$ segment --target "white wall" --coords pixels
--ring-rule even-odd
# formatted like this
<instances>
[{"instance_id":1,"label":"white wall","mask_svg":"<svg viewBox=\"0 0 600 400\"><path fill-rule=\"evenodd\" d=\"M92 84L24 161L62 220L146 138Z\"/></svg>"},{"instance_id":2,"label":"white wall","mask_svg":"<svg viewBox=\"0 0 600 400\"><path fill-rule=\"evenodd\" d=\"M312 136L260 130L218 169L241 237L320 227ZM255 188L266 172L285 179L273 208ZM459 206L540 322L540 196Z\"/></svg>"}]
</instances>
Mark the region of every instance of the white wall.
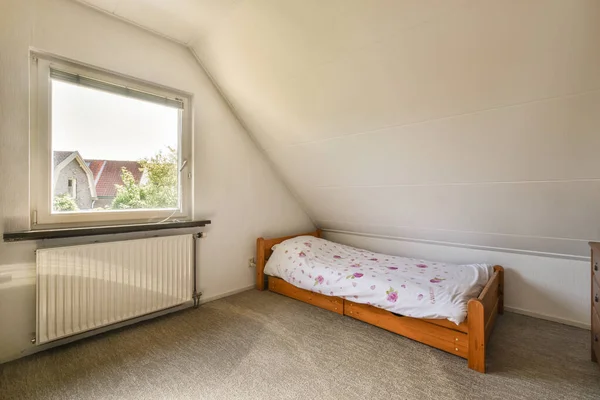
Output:
<instances>
[{"instance_id":1,"label":"white wall","mask_svg":"<svg viewBox=\"0 0 600 400\"><path fill-rule=\"evenodd\" d=\"M600 3L596 0L420 0L334 1L228 0L212 11L204 8L210 2L150 1L88 0L190 45L288 184L297 192L320 227L409 239L384 241L354 235L336 238L362 247L381 246L380 251L456 261L490 261L507 267L507 306L576 325L588 325L587 239L600 239L600 158L597 151L600 139ZM2 0L0 23L0 197L0 217L5 231L28 227L27 182L27 47L31 46L196 94L195 182L196 216L214 219L208 238L202 244L200 278L206 298L252 284L252 271L244 266L253 249L253 239L260 234L271 236L311 229L311 224L263 160L186 49L65 0ZM14 275L11 283L0 281L0 321L8 320L14 330L0 330L0 357L27 349L33 322L33 288L31 278ZM28 276L36 243L0 244L0 269ZM434 241L458 246L427 244L418 240Z\"/></svg>"},{"instance_id":2,"label":"white wall","mask_svg":"<svg viewBox=\"0 0 600 400\"><path fill-rule=\"evenodd\" d=\"M413 238L581 256L588 256L587 240L600 238L600 156L600 2L596 0L446 0L304 1L248 0L241 2L207 33L200 31L192 46L229 101L283 175L308 206L309 212L319 227Z\"/></svg>"},{"instance_id":3,"label":"white wall","mask_svg":"<svg viewBox=\"0 0 600 400\"><path fill-rule=\"evenodd\" d=\"M590 325L590 265L588 261L565 258L556 258L483 249L477 249L443 245L432 243L401 240L392 238L358 235L351 233L334 232L325 231L323 237L329 240L378 252L428 260L449 262L461 264L476 262L483 262L495 265L502 265L505 269L505 293L504 302L506 310L589 329Z\"/></svg>"},{"instance_id":4,"label":"white wall","mask_svg":"<svg viewBox=\"0 0 600 400\"><path fill-rule=\"evenodd\" d=\"M359 236L332 236L360 247L381 246L380 250L442 260L499 262L507 268L507 307L581 326L589 326L588 241L600 238L600 0L446 0L304 1L248 0L239 3L219 21L189 42L236 111L291 186L308 206L310 215L320 228L396 238L386 242Z\"/></svg>"},{"instance_id":5,"label":"white wall","mask_svg":"<svg viewBox=\"0 0 600 400\"><path fill-rule=\"evenodd\" d=\"M31 47L142 79L193 93L194 97L194 184L195 218L212 220L214 224L205 229L209 236L200 243L199 284L206 300L254 285L254 271L247 266L247 259L254 255L255 238L262 235L275 236L313 229L313 224L275 174L247 133L239 124L224 101L189 51L181 46L76 3L64 0L2 0L0 16L0 189L0 232L24 230L29 228L28 181L28 54ZM0 243L0 362L17 357L33 348L29 342L35 329L34 252L39 243ZM50 245L81 242L73 240L43 244Z\"/></svg>"}]
</instances>

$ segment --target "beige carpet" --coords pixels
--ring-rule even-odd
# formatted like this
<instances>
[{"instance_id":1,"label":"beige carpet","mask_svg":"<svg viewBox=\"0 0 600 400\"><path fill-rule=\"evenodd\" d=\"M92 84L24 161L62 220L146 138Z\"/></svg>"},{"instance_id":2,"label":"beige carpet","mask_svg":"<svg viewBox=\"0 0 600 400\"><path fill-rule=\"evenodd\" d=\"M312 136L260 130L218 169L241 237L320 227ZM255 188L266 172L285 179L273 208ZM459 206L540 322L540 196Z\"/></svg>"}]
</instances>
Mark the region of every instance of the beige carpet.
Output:
<instances>
[{"instance_id":1,"label":"beige carpet","mask_svg":"<svg viewBox=\"0 0 600 400\"><path fill-rule=\"evenodd\" d=\"M588 331L508 313L498 320L489 349L488 374L482 375L468 369L465 360L357 321L268 292L249 291L207 304L195 310L188 310L78 342L0 366L0 399L11 399L430 399L600 399L600 368L589 360L590 348Z\"/></svg>"}]
</instances>

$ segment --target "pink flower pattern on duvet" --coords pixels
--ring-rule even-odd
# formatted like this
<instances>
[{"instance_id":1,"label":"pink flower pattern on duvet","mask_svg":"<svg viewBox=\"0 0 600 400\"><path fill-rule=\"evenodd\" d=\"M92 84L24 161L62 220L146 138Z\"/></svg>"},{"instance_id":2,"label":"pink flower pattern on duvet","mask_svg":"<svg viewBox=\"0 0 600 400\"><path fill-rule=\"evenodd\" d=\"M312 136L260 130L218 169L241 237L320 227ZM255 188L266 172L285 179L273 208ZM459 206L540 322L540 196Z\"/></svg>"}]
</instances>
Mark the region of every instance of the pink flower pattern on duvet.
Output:
<instances>
[{"instance_id":1,"label":"pink flower pattern on duvet","mask_svg":"<svg viewBox=\"0 0 600 400\"><path fill-rule=\"evenodd\" d=\"M391 287L386 292L387 296L386 300L389 302L394 303L398 300L398 292L396 291Z\"/></svg>"},{"instance_id":2,"label":"pink flower pattern on duvet","mask_svg":"<svg viewBox=\"0 0 600 400\"><path fill-rule=\"evenodd\" d=\"M285 241L274 247L274 251L266 266L265 271L268 275L277 276L298 287L319 293L346 298L358 303L369 304L402 315L423 318L444 318L456 323L462 322L466 316L466 305L469 298L476 297L492 274L492 267L485 264L458 265L407 258L375 253L309 236L302 236Z\"/></svg>"}]
</instances>

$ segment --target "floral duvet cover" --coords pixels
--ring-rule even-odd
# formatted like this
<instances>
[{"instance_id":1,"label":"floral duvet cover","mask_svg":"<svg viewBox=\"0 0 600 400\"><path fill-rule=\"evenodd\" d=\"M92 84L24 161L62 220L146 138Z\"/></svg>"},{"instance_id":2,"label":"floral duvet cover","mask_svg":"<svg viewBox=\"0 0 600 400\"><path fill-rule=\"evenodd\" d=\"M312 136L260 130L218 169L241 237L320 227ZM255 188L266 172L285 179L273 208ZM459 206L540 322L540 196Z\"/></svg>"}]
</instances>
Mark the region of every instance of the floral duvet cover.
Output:
<instances>
[{"instance_id":1,"label":"floral duvet cover","mask_svg":"<svg viewBox=\"0 0 600 400\"><path fill-rule=\"evenodd\" d=\"M275 246L274 251L265 268L265 273L282 279L300 288L327 295L341 297L357 303L369 304L397 314L418 318L447 319L457 324L465 320L467 312L467 300L478 295L493 274L492 266L485 264L458 265L399 257L375 253L309 236L300 236L285 241Z\"/></svg>"}]
</instances>

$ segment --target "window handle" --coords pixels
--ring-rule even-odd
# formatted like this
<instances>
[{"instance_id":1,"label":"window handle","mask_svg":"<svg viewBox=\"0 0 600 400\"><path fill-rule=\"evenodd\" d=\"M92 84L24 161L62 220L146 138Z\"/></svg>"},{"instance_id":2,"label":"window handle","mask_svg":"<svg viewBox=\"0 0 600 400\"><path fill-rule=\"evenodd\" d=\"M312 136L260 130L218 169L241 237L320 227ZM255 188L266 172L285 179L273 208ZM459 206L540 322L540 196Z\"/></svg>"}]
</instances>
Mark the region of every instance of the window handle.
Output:
<instances>
[{"instance_id":1,"label":"window handle","mask_svg":"<svg viewBox=\"0 0 600 400\"><path fill-rule=\"evenodd\" d=\"M598 271L598 262L595 262L594 267L594 271Z\"/></svg>"},{"instance_id":2,"label":"window handle","mask_svg":"<svg viewBox=\"0 0 600 400\"><path fill-rule=\"evenodd\" d=\"M179 170L180 173L183 170L187 164L188 161L186 160L188 159L184 159Z\"/></svg>"}]
</instances>

